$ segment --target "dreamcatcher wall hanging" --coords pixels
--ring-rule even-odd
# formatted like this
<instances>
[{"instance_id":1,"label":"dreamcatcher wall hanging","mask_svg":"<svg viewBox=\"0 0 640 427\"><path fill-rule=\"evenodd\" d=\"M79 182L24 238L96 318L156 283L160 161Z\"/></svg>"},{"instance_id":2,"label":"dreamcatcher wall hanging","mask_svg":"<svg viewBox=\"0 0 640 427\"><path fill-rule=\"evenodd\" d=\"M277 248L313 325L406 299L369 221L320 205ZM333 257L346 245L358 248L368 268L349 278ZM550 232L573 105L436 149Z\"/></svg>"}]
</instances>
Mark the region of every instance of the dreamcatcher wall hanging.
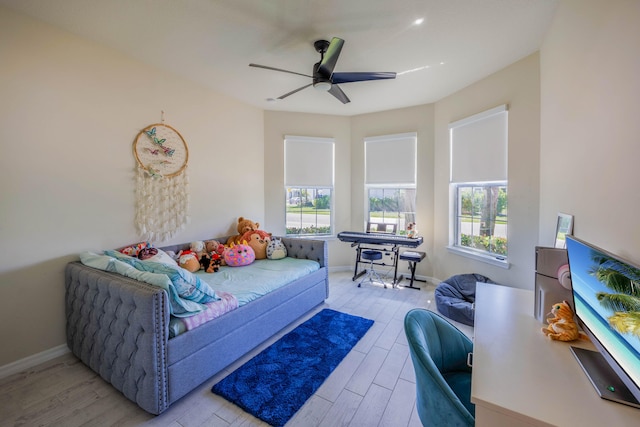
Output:
<instances>
[{"instance_id":1,"label":"dreamcatcher wall hanging","mask_svg":"<svg viewBox=\"0 0 640 427\"><path fill-rule=\"evenodd\" d=\"M137 162L136 181L136 201L135 224L142 238L151 241L161 241L169 239L188 222L188 213L189 195L187 169L188 155L188 146L178 131L164 123L164 118L161 123L149 125L140 132L134 141L133 150Z\"/></svg>"}]
</instances>

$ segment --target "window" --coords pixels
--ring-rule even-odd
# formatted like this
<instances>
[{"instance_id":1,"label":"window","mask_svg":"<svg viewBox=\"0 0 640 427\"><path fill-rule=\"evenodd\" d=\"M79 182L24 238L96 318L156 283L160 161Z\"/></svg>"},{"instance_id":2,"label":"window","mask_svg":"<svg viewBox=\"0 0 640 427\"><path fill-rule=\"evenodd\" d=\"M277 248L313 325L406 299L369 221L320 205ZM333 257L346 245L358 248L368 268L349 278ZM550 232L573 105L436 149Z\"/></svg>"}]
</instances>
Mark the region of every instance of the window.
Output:
<instances>
[{"instance_id":1,"label":"window","mask_svg":"<svg viewBox=\"0 0 640 427\"><path fill-rule=\"evenodd\" d=\"M494 260L505 265L507 258L507 225L508 221L507 196L507 134L508 126L507 106L503 105L450 124L450 148L451 160L450 177L452 216L450 235L450 248L472 256L477 255L481 259Z\"/></svg>"},{"instance_id":2,"label":"window","mask_svg":"<svg viewBox=\"0 0 640 427\"><path fill-rule=\"evenodd\" d=\"M395 224L399 234L406 234L406 225L411 222L415 222L416 188L417 134L412 133L399 134L365 138L365 184L367 197L366 210L366 222Z\"/></svg>"},{"instance_id":3,"label":"window","mask_svg":"<svg viewBox=\"0 0 640 427\"><path fill-rule=\"evenodd\" d=\"M327 138L318 138L295 136L285 136L285 199L286 221L286 236L321 236L333 234L333 196L334 174L334 140Z\"/></svg>"},{"instance_id":4,"label":"window","mask_svg":"<svg viewBox=\"0 0 640 427\"><path fill-rule=\"evenodd\" d=\"M456 192L456 219L455 224L456 230L455 234L456 238L455 246L467 248L476 250L494 255L507 257L507 239L506 235L507 221L507 187L502 183L484 183L482 184L456 184L454 188Z\"/></svg>"}]
</instances>

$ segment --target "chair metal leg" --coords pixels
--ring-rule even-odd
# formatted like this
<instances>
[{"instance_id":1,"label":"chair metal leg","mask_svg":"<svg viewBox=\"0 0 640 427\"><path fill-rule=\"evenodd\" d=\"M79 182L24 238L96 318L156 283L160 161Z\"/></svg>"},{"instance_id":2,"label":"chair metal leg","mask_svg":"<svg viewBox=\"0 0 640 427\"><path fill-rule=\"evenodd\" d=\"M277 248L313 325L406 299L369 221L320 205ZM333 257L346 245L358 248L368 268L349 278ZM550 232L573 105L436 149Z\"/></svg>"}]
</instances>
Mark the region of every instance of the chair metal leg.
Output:
<instances>
[{"instance_id":1,"label":"chair metal leg","mask_svg":"<svg viewBox=\"0 0 640 427\"><path fill-rule=\"evenodd\" d=\"M361 288L361 284L366 280L369 279L370 283L375 283L374 278L374 276L377 280L377 282L384 284L384 288L387 288L386 282L384 282L376 271L374 270L373 265L373 260L372 262L371 260L369 269L367 270L367 274L361 279L357 286Z\"/></svg>"}]
</instances>

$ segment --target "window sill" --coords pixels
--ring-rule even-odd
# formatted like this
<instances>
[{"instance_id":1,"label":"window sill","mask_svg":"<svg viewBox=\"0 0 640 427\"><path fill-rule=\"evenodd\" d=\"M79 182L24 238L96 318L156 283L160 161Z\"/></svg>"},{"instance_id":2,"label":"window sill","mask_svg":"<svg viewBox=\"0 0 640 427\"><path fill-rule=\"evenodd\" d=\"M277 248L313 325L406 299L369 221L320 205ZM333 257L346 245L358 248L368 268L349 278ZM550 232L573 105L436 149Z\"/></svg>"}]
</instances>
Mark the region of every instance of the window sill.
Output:
<instances>
[{"instance_id":1,"label":"window sill","mask_svg":"<svg viewBox=\"0 0 640 427\"><path fill-rule=\"evenodd\" d=\"M447 250L452 253L468 258L472 259L492 265L505 269L510 269L510 264L507 258L502 256L482 254L474 251L462 249L463 248L452 246L447 246Z\"/></svg>"},{"instance_id":2,"label":"window sill","mask_svg":"<svg viewBox=\"0 0 640 427\"><path fill-rule=\"evenodd\" d=\"M277 236L279 237L283 237L297 239L303 239L322 240L334 240L337 238L336 235L304 235L292 234L286 235L286 234L282 236Z\"/></svg>"}]
</instances>

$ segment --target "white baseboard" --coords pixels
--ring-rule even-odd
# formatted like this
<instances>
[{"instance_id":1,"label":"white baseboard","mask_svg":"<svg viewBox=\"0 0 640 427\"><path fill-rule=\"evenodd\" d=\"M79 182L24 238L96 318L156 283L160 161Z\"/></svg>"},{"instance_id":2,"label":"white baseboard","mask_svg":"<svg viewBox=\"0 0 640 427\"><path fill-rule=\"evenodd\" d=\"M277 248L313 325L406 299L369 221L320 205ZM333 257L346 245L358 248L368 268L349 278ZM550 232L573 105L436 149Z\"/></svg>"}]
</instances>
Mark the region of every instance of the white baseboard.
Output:
<instances>
[{"instance_id":1,"label":"white baseboard","mask_svg":"<svg viewBox=\"0 0 640 427\"><path fill-rule=\"evenodd\" d=\"M335 266L331 267L328 267L329 273L341 272L346 271L351 271L353 270L353 266Z\"/></svg>"},{"instance_id":2,"label":"white baseboard","mask_svg":"<svg viewBox=\"0 0 640 427\"><path fill-rule=\"evenodd\" d=\"M70 351L66 344L63 344L47 350L27 357L0 367L0 379L4 378L9 376L26 370L55 358L69 353Z\"/></svg>"}]
</instances>

